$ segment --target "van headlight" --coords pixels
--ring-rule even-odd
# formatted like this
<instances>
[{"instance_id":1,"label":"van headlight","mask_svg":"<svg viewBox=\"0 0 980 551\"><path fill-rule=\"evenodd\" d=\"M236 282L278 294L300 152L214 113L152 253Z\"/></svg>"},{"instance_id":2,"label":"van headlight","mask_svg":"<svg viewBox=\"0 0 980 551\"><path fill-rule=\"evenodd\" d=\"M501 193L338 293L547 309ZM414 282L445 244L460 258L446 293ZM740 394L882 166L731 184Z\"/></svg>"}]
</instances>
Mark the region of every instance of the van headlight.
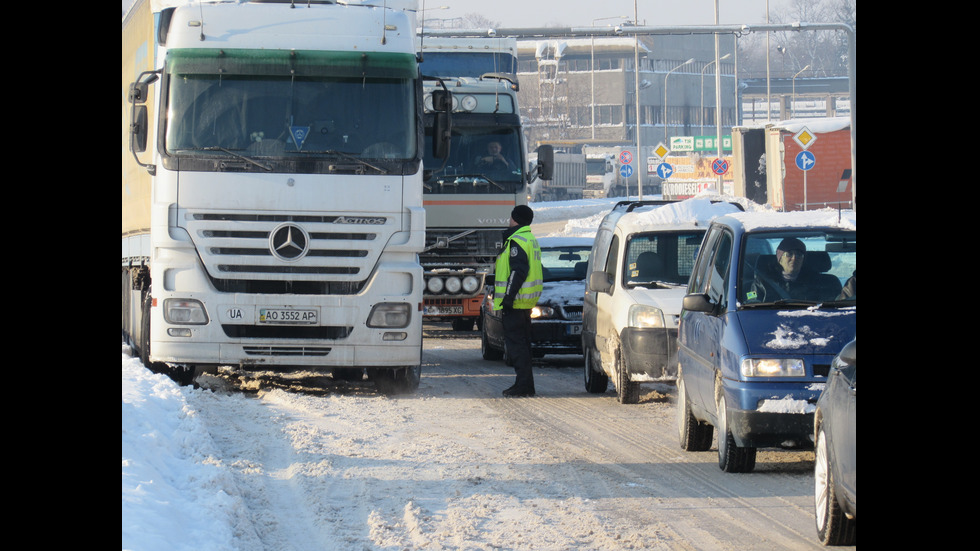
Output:
<instances>
[{"instance_id":1,"label":"van headlight","mask_svg":"<svg viewBox=\"0 0 980 551\"><path fill-rule=\"evenodd\" d=\"M179 324L202 325L208 323L208 317L202 302L194 299L165 299L163 303L163 312L165 321L170 324Z\"/></svg>"},{"instance_id":2,"label":"van headlight","mask_svg":"<svg viewBox=\"0 0 980 551\"><path fill-rule=\"evenodd\" d=\"M399 328L408 326L411 319L410 305L407 303L382 303L374 305L370 313L367 322L368 327L374 327L383 328L392 327Z\"/></svg>"},{"instance_id":3,"label":"van headlight","mask_svg":"<svg viewBox=\"0 0 980 551\"><path fill-rule=\"evenodd\" d=\"M805 376L804 363L802 359L796 358L746 358L741 361L740 369L742 377L801 377Z\"/></svg>"},{"instance_id":4,"label":"van headlight","mask_svg":"<svg viewBox=\"0 0 980 551\"><path fill-rule=\"evenodd\" d=\"M653 306L640 304L635 304L630 306L628 313L628 324L630 327L643 328L663 328L666 326L662 309Z\"/></svg>"}]
</instances>

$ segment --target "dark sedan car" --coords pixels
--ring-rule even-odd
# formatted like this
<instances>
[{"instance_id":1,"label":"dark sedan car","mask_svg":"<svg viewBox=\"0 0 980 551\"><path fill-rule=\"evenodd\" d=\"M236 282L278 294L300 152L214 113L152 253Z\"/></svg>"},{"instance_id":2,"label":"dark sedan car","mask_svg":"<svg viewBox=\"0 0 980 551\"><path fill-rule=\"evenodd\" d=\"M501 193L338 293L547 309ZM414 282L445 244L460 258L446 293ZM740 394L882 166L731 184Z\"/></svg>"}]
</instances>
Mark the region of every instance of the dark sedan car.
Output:
<instances>
[{"instance_id":1,"label":"dark sedan car","mask_svg":"<svg viewBox=\"0 0 980 551\"><path fill-rule=\"evenodd\" d=\"M538 239L542 254L543 282L544 289L536 307L532 311L532 353L536 358L548 354L582 354L581 339L582 315L587 263L593 242L593 238L565 237L547 237ZM488 293L482 309L481 346L483 358L489 360L499 360L505 357L504 334L500 312L494 312L492 306L493 295Z\"/></svg>"},{"instance_id":2,"label":"dark sedan car","mask_svg":"<svg viewBox=\"0 0 980 551\"><path fill-rule=\"evenodd\" d=\"M818 400L814 424L816 454L815 467L815 508L818 537L823 545L854 545L856 541L856 444L855 440L856 424L856 337L833 360L826 387Z\"/></svg>"}]
</instances>

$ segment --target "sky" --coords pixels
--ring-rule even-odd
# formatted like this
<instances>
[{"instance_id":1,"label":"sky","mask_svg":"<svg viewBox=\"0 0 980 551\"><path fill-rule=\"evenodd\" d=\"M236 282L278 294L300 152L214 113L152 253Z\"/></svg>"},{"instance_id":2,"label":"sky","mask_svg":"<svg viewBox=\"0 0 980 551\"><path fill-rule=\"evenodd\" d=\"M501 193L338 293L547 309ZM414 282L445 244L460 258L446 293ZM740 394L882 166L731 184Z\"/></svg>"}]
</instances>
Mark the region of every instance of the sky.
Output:
<instances>
[{"instance_id":1,"label":"sky","mask_svg":"<svg viewBox=\"0 0 980 551\"><path fill-rule=\"evenodd\" d=\"M449 18L462 17L468 14L479 14L493 21L499 21L501 27L592 26L595 19L595 26L613 25L622 20L618 16L627 16L628 21L633 19L635 4L638 22L651 26L684 25L714 25L715 0L605 0L601 2L582 0L462 0L425 0L426 18ZM765 22L767 0L718 0L719 24L756 24ZM787 0L768 0L770 12L774 12L783 7ZM450 9L437 9L447 5Z\"/></svg>"}]
</instances>

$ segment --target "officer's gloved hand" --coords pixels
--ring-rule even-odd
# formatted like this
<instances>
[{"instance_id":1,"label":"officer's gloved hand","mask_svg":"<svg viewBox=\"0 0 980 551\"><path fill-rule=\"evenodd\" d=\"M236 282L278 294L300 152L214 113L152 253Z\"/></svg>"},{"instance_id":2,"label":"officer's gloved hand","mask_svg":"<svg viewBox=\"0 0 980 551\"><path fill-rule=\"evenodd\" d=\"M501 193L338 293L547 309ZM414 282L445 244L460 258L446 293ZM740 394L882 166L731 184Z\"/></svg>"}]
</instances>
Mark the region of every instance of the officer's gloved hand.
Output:
<instances>
[{"instance_id":1,"label":"officer's gloved hand","mask_svg":"<svg viewBox=\"0 0 980 551\"><path fill-rule=\"evenodd\" d=\"M505 296L502 301L502 310L509 311L513 309L514 298L509 296Z\"/></svg>"}]
</instances>

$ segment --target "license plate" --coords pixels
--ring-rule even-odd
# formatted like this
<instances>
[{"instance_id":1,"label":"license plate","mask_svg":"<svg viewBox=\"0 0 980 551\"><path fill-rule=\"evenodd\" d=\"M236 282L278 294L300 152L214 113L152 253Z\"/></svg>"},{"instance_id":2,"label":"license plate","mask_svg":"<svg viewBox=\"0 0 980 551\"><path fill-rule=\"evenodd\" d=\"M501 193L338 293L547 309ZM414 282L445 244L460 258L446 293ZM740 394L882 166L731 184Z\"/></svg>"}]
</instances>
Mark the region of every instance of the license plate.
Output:
<instances>
[{"instance_id":1,"label":"license plate","mask_svg":"<svg viewBox=\"0 0 980 551\"><path fill-rule=\"evenodd\" d=\"M575 325L569 325L567 328L567 334L574 335L580 335L582 332L582 328L581 324L577 324Z\"/></svg>"},{"instance_id":2,"label":"license plate","mask_svg":"<svg viewBox=\"0 0 980 551\"><path fill-rule=\"evenodd\" d=\"M425 306L423 310L423 315L463 315L463 306Z\"/></svg>"},{"instance_id":3,"label":"license plate","mask_svg":"<svg viewBox=\"0 0 980 551\"><path fill-rule=\"evenodd\" d=\"M313 325L318 323L318 311L314 309L269 308L264 308L259 310L259 323L266 324L308 324Z\"/></svg>"}]
</instances>

